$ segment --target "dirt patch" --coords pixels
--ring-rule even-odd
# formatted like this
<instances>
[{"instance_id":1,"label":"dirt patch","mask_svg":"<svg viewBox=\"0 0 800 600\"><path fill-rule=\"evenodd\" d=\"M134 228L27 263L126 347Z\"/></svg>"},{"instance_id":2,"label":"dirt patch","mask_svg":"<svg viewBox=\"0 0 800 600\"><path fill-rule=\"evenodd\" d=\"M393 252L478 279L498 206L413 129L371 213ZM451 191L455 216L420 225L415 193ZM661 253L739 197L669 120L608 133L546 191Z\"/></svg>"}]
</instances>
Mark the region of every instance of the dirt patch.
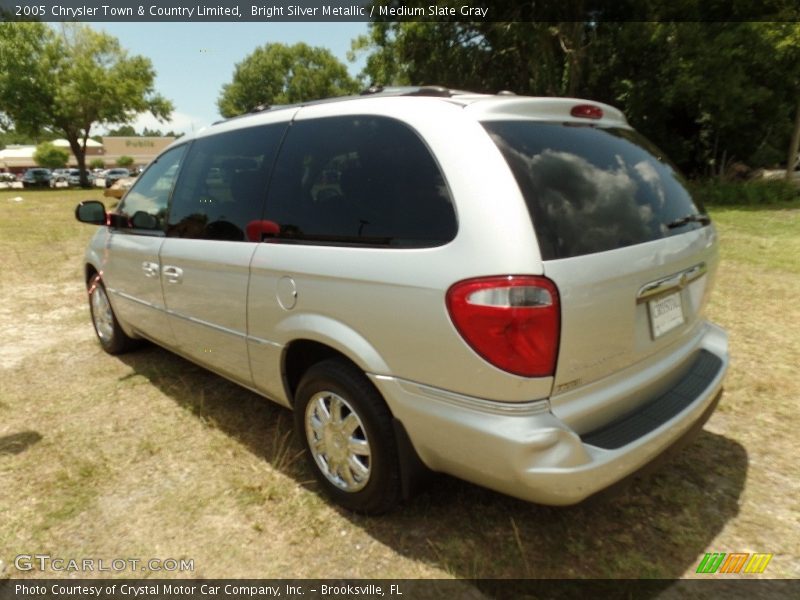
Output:
<instances>
[{"instance_id":1,"label":"dirt patch","mask_svg":"<svg viewBox=\"0 0 800 600\"><path fill-rule=\"evenodd\" d=\"M56 347L70 348L77 341L89 339L92 335L91 327L87 327L85 318L78 325L77 318L86 317L88 310L84 292L75 284L60 284L40 283L38 284L22 284L15 287L12 294L6 296L0 307L0 339L14 341L0 346L0 369L14 369L24 361L35 357L38 353Z\"/></svg>"}]
</instances>

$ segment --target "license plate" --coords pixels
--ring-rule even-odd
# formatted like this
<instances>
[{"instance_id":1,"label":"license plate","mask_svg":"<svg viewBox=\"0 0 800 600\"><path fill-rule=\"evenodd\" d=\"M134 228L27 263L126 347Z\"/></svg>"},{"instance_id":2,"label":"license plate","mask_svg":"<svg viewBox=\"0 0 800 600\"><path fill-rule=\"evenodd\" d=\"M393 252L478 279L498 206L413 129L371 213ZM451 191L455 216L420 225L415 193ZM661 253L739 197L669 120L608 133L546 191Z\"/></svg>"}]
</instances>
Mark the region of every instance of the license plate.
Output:
<instances>
[{"instance_id":1,"label":"license plate","mask_svg":"<svg viewBox=\"0 0 800 600\"><path fill-rule=\"evenodd\" d=\"M648 302L649 313L653 338L656 339L684 323L684 317L680 293L676 292Z\"/></svg>"}]
</instances>

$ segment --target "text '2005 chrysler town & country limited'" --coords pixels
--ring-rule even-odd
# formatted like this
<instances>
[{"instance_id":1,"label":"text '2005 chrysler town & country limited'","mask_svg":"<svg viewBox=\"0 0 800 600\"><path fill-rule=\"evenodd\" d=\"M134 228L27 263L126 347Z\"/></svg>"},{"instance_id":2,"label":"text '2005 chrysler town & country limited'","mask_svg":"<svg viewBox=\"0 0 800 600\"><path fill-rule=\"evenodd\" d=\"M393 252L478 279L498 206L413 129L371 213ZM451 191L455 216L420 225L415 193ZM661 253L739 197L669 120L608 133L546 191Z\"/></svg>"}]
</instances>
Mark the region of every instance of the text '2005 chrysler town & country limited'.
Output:
<instances>
[{"instance_id":1,"label":"text '2005 chrysler town & country limited'","mask_svg":"<svg viewBox=\"0 0 800 600\"><path fill-rule=\"evenodd\" d=\"M438 88L386 88L360 96L271 108L220 123L176 141L149 166L112 213L99 202L85 201L75 210L79 220L100 225L86 253L85 273L93 322L101 346L112 355L132 348L139 339L148 339L293 410L297 429L319 484L337 502L356 511L377 513L393 507L428 472L443 472L535 503L573 504L633 473L704 424L719 399L728 362L727 335L702 317L718 263L717 236L706 213L692 200L675 168L611 106L581 100L473 94Z\"/></svg>"}]
</instances>

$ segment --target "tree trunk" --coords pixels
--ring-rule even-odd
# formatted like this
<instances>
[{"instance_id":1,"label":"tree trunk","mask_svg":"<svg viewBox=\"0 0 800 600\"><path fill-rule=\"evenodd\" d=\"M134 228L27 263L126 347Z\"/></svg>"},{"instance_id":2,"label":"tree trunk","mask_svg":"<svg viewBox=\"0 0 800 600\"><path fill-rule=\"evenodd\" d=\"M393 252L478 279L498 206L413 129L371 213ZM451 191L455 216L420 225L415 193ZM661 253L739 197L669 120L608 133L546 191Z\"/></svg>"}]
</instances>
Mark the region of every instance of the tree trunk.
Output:
<instances>
[{"instance_id":1,"label":"tree trunk","mask_svg":"<svg viewBox=\"0 0 800 600\"><path fill-rule=\"evenodd\" d=\"M586 47L583 43L584 22L573 22L571 23L559 23L557 27L557 36L563 55L563 65L561 82L560 95L574 98L577 94L582 74L582 68Z\"/></svg>"},{"instance_id":2,"label":"tree trunk","mask_svg":"<svg viewBox=\"0 0 800 600\"><path fill-rule=\"evenodd\" d=\"M89 183L86 170L85 151L85 140L82 146L78 138L78 134L69 132L65 132L72 151L76 159L80 173L80 186L83 188L89 188Z\"/></svg>"},{"instance_id":3,"label":"tree trunk","mask_svg":"<svg viewBox=\"0 0 800 600\"><path fill-rule=\"evenodd\" d=\"M793 130L789 149L787 157L787 161L785 177L786 181L791 181L793 177L794 168L800 148L800 98L798 102Z\"/></svg>"}]
</instances>

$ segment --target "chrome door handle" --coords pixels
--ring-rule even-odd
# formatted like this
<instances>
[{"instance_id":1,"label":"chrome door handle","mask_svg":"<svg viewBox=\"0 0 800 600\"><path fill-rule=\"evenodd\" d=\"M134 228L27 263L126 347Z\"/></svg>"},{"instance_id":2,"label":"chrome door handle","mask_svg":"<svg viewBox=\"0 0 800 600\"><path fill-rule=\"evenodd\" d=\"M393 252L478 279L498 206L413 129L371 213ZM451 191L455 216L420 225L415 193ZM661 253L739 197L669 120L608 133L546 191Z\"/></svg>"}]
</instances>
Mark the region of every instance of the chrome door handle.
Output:
<instances>
[{"instance_id":1,"label":"chrome door handle","mask_svg":"<svg viewBox=\"0 0 800 600\"><path fill-rule=\"evenodd\" d=\"M158 276L159 270L159 265L156 263L146 261L142 263L142 269L146 277L151 278Z\"/></svg>"},{"instance_id":2,"label":"chrome door handle","mask_svg":"<svg viewBox=\"0 0 800 600\"><path fill-rule=\"evenodd\" d=\"M162 273L169 283L180 283L182 279L183 275L183 270L177 267L173 266L166 266L162 269Z\"/></svg>"}]
</instances>

